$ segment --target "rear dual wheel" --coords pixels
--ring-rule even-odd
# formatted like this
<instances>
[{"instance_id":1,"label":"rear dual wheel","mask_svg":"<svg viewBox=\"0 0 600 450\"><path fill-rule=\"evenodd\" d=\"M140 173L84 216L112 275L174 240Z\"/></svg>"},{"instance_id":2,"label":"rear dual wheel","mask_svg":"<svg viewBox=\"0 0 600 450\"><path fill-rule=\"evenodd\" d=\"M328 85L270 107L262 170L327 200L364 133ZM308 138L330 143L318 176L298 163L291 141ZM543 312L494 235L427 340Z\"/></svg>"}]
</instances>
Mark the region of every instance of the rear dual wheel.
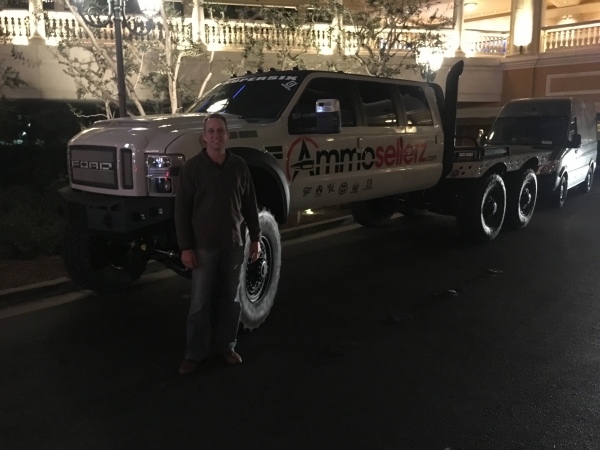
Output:
<instances>
[{"instance_id":1,"label":"rear dual wheel","mask_svg":"<svg viewBox=\"0 0 600 450\"><path fill-rule=\"evenodd\" d=\"M537 179L533 169L529 169L518 173L508 186L507 191L506 225L511 228L516 229L524 228L530 221L535 208L537 197Z\"/></svg>"},{"instance_id":2,"label":"rear dual wheel","mask_svg":"<svg viewBox=\"0 0 600 450\"><path fill-rule=\"evenodd\" d=\"M489 176L477 181L461 192L457 203L456 214L457 225L460 231L465 237L481 242L488 242L494 239L500 231L504 222L507 199L505 185L501 176L497 174L490 174Z\"/></svg>"}]
</instances>

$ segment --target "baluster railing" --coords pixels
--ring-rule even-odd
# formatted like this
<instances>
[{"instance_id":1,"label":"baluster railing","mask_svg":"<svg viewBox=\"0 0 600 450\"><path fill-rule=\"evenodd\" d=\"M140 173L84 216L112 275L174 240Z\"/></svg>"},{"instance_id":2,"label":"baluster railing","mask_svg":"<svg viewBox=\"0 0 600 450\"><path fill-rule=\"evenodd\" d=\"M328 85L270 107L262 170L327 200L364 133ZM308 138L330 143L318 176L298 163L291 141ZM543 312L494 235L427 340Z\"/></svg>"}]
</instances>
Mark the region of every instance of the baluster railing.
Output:
<instances>
[{"instance_id":1,"label":"baluster railing","mask_svg":"<svg viewBox=\"0 0 600 450\"><path fill-rule=\"evenodd\" d=\"M570 24L547 27L543 27L544 37L544 52L559 50L579 48L588 48L600 45L600 21L593 21L574 24Z\"/></svg>"}]
</instances>

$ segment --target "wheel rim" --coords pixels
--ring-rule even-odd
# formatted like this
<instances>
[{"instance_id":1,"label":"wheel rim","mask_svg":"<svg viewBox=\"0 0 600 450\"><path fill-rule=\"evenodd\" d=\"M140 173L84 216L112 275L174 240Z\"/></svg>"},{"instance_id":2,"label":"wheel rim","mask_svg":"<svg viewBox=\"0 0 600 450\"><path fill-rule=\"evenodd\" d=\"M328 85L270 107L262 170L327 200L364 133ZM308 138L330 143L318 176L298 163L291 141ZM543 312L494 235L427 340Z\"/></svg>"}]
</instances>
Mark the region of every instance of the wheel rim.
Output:
<instances>
[{"instance_id":1,"label":"wheel rim","mask_svg":"<svg viewBox=\"0 0 600 450\"><path fill-rule=\"evenodd\" d=\"M485 198L483 203L482 212L482 216L485 226L493 230L497 229L502 223L504 212L504 197L502 188L497 185L492 187Z\"/></svg>"},{"instance_id":2,"label":"wheel rim","mask_svg":"<svg viewBox=\"0 0 600 450\"><path fill-rule=\"evenodd\" d=\"M528 217L532 212L534 207L535 201L535 191L536 193L535 183L532 181L528 181L523 187L519 201L519 211L522 216Z\"/></svg>"},{"instance_id":3,"label":"wheel rim","mask_svg":"<svg viewBox=\"0 0 600 450\"><path fill-rule=\"evenodd\" d=\"M586 179L587 189L589 190L591 188L592 180L592 173L591 168L588 172Z\"/></svg>"},{"instance_id":4,"label":"wheel rim","mask_svg":"<svg viewBox=\"0 0 600 450\"><path fill-rule=\"evenodd\" d=\"M566 192L566 180L563 176L563 178L561 178L560 189L560 201L563 202L565 198Z\"/></svg>"},{"instance_id":5,"label":"wheel rim","mask_svg":"<svg viewBox=\"0 0 600 450\"><path fill-rule=\"evenodd\" d=\"M271 267L273 260L273 254L271 245L269 241L266 237L262 236L260 242L260 247L261 253L258 259L254 263L248 262L246 268L246 291L248 299L251 303L256 303L261 301L268 288L272 272Z\"/></svg>"}]
</instances>

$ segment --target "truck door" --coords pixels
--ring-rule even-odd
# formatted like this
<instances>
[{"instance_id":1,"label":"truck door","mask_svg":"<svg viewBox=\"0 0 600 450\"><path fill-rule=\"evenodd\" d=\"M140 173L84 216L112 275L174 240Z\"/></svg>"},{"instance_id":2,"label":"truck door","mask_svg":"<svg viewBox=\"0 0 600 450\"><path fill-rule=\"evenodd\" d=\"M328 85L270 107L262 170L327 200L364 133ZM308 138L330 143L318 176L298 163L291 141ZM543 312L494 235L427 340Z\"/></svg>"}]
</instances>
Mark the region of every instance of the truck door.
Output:
<instances>
[{"instance_id":1,"label":"truck door","mask_svg":"<svg viewBox=\"0 0 600 450\"><path fill-rule=\"evenodd\" d=\"M364 186L362 192L362 199L376 198L404 192L404 185L406 170L406 166L403 162L403 141L405 133L405 128L394 84L380 81L355 81L358 93L358 99L360 103L361 123L357 128L357 149L362 155L365 162L362 178Z\"/></svg>"},{"instance_id":2,"label":"truck door","mask_svg":"<svg viewBox=\"0 0 600 450\"><path fill-rule=\"evenodd\" d=\"M356 201L365 187L362 181L364 177L364 168L372 164L371 159L364 159L364 152L359 152L356 130L358 116L353 88L350 81L339 77L318 77L309 81L297 102L292 109L288 118L288 128L289 136L285 139L284 153L286 176L290 185L291 209L304 209ZM323 134L317 133L316 112L316 102L321 99L336 99L340 102L341 122L341 133Z\"/></svg>"},{"instance_id":3,"label":"truck door","mask_svg":"<svg viewBox=\"0 0 600 450\"><path fill-rule=\"evenodd\" d=\"M402 162L406 170L405 192L417 191L431 187L437 183L441 176L443 168L443 130L433 94L428 98L423 87L415 84L398 84L397 87L406 116L406 130L402 144Z\"/></svg>"}]
</instances>

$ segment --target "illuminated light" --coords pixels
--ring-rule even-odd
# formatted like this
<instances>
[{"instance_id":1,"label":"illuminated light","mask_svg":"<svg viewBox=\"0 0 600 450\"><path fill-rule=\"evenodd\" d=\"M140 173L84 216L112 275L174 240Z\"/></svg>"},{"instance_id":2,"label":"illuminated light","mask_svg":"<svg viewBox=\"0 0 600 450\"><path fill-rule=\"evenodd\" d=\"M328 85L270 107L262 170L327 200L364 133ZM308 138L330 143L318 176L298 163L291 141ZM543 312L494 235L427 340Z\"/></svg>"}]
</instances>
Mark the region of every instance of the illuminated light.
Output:
<instances>
[{"instance_id":1,"label":"illuminated light","mask_svg":"<svg viewBox=\"0 0 600 450\"><path fill-rule=\"evenodd\" d=\"M474 12L477 8L477 3L473 2L469 2L464 4L464 11L468 13L470 13Z\"/></svg>"},{"instance_id":2,"label":"illuminated light","mask_svg":"<svg viewBox=\"0 0 600 450\"><path fill-rule=\"evenodd\" d=\"M221 111L226 107L228 103L228 99L224 99L214 103L205 110L209 113L213 113Z\"/></svg>"},{"instance_id":3,"label":"illuminated light","mask_svg":"<svg viewBox=\"0 0 600 450\"><path fill-rule=\"evenodd\" d=\"M443 62L444 56L442 49L427 47L423 47L419 49L419 52L416 56L416 64L423 66L428 66L432 72L437 72L440 68Z\"/></svg>"},{"instance_id":4,"label":"illuminated light","mask_svg":"<svg viewBox=\"0 0 600 450\"><path fill-rule=\"evenodd\" d=\"M532 0L523 0L521 7L517 7L515 14L514 36L513 45L520 47L524 47L530 44L532 40L533 30L533 7Z\"/></svg>"},{"instance_id":5,"label":"illuminated light","mask_svg":"<svg viewBox=\"0 0 600 450\"><path fill-rule=\"evenodd\" d=\"M159 13L160 9L161 0L137 0L141 11L146 17L150 18L155 16Z\"/></svg>"},{"instance_id":6,"label":"illuminated light","mask_svg":"<svg viewBox=\"0 0 600 450\"><path fill-rule=\"evenodd\" d=\"M304 211L304 214L308 215L312 215L315 213L310 209L308 209Z\"/></svg>"}]
</instances>

